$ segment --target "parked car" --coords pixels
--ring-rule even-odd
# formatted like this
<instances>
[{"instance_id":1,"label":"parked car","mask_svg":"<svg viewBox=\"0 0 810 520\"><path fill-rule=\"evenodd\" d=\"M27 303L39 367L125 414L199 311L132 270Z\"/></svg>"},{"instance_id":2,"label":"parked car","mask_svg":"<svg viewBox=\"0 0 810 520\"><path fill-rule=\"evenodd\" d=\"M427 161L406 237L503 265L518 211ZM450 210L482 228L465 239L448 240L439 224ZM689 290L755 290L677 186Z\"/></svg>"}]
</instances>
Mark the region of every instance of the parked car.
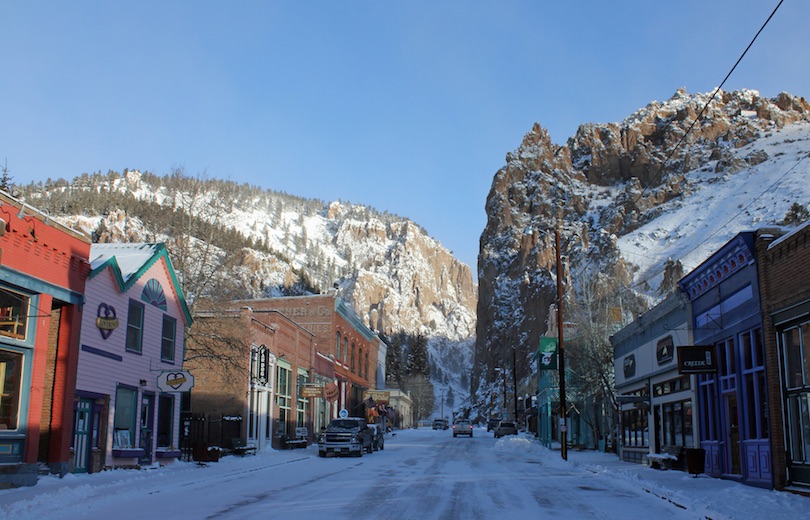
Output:
<instances>
[{"instance_id":1,"label":"parked car","mask_svg":"<svg viewBox=\"0 0 810 520\"><path fill-rule=\"evenodd\" d=\"M514 422L504 421L500 421L497 426L494 430L494 437L498 438L502 437L506 435L517 435L518 431L516 426Z\"/></svg>"},{"instance_id":2,"label":"parked car","mask_svg":"<svg viewBox=\"0 0 810 520\"><path fill-rule=\"evenodd\" d=\"M364 451L368 453L373 453L373 444L374 432L369 426L364 418L356 417L346 417L332 420L320 437L318 445L319 451L319 456L324 457L331 453L337 455L343 454L361 457Z\"/></svg>"},{"instance_id":3,"label":"parked car","mask_svg":"<svg viewBox=\"0 0 810 520\"><path fill-rule=\"evenodd\" d=\"M501 417L491 417L487 422L487 432L488 432L495 429L500 421L501 421Z\"/></svg>"},{"instance_id":4,"label":"parked car","mask_svg":"<svg viewBox=\"0 0 810 520\"><path fill-rule=\"evenodd\" d=\"M452 427L453 431L453 437L457 437L459 435L467 435L472 438L473 434L473 426L471 422L467 420L461 419L455 421Z\"/></svg>"},{"instance_id":5,"label":"parked car","mask_svg":"<svg viewBox=\"0 0 810 520\"><path fill-rule=\"evenodd\" d=\"M445 419L435 419L432 424L432 428L435 430L440 430L438 429L445 430L449 428L449 426L448 421Z\"/></svg>"},{"instance_id":6,"label":"parked car","mask_svg":"<svg viewBox=\"0 0 810 520\"><path fill-rule=\"evenodd\" d=\"M374 434L373 441L373 451L384 450L384 432L382 426L378 424L368 424L369 428L373 430Z\"/></svg>"}]
</instances>

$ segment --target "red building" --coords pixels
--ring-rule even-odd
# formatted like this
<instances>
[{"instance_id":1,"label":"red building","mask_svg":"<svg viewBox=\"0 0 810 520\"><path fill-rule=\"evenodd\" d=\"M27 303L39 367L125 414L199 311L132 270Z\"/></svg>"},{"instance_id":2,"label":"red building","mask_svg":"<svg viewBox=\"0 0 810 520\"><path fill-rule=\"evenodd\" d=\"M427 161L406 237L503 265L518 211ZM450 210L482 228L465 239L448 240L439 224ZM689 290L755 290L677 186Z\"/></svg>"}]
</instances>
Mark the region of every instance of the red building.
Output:
<instances>
[{"instance_id":1,"label":"red building","mask_svg":"<svg viewBox=\"0 0 810 520\"><path fill-rule=\"evenodd\" d=\"M69 472L74 395L84 289L89 270L90 239L84 235L54 222L46 215L0 191L0 488L35 484L40 464L47 465L51 472L63 475Z\"/></svg>"}]
</instances>

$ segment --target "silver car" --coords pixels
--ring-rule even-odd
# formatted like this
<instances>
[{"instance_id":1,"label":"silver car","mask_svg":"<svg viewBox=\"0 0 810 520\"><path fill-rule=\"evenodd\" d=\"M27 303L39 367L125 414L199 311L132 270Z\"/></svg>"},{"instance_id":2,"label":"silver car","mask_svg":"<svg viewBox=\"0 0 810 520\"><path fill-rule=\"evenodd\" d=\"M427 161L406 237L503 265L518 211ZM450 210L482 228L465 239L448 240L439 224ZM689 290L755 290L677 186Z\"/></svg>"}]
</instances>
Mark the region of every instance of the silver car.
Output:
<instances>
[{"instance_id":1,"label":"silver car","mask_svg":"<svg viewBox=\"0 0 810 520\"><path fill-rule=\"evenodd\" d=\"M494 437L498 438L502 437L506 435L517 435L518 431L515 423L507 421L500 421L494 430Z\"/></svg>"}]
</instances>

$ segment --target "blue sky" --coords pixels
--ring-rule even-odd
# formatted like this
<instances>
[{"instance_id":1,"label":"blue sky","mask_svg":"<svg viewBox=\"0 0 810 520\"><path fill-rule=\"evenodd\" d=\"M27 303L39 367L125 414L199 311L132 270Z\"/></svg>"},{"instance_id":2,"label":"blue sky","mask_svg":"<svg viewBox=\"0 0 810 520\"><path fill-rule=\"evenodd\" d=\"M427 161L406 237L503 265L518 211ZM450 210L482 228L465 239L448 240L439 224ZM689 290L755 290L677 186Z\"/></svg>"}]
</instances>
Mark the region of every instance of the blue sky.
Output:
<instances>
[{"instance_id":1,"label":"blue sky","mask_svg":"<svg viewBox=\"0 0 810 520\"><path fill-rule=\"evenodd\" d=\"M139 169L163 175L180 166L189 174L243 182L308 198L353 201L413 219L476 270L479 237L486 223L484 205L493 177L535 122L548 129L554 143L564 143L582 123L620 121L651 101L668 99L681 86L691 93L706 92L719 85L779 0L593 1L377 1L302 0L253 2L163 1L32 1L0 4L2 51L0 55L0 155L16 183L73 177L84 172ZM782 91L810 97L809 1L786 0L723 88L750 88L772 97Z\"/></svg>"}]
</instances>

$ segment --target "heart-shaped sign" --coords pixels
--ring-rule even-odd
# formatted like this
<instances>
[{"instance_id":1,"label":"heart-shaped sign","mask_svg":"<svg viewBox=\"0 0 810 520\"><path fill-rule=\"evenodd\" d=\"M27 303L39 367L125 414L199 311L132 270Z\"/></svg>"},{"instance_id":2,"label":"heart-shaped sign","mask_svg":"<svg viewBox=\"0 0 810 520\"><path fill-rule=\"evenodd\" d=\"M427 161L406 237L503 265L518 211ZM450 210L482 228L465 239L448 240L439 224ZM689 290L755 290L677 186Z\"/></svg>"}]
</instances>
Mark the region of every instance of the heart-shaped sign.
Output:
<instances>
[{"instance_id":1,"label":"heart-shaped sign","mask_svg":"<svg viewBox=\"0 0 810 520\"><path fill-rule=\"evenodd\" d=\"M96 325L99 329L101 335L103 339L107 340L118 325L118 320L116 314L115 308L104 303L102 303L98 306Z\"/></svg>"},{"instance_id":2,"label":"heart-shaped sign","mask_svg":"<svg viewBox=\"0 0 810 520\"><path fill-rule=\"evenodd\" d=\"M171 373L167 374L166 379L166 384L174 389L178 389L187 381L185 373L180 372L178 373Z\"/></svg>"}]
</instances>

